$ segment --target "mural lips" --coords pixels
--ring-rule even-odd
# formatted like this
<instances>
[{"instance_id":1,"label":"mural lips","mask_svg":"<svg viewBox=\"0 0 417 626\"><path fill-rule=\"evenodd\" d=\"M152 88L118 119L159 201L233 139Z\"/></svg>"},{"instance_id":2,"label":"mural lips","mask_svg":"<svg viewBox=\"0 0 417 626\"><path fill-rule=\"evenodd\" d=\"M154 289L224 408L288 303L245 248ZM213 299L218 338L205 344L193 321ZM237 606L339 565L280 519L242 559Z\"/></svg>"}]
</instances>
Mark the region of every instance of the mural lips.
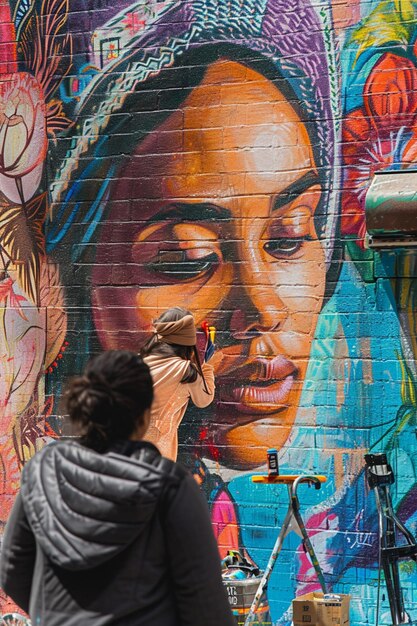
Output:
<instances>
[{"instance_id":1,"label":"mural lips","mask_svg":"<svg viewBox=\"0 0 417 626\"><path fill-rule=\"evenodd\" d=\"M235 423L236 413L241 414L237 419L247 423L253 420L248 416L274 414L287 408L289 401L290 395L294 387L298 372L296 365L290 360L280 355L272 359L256 358L248 361L227 374L216 378L221 391L221 403L228 403L228 408L232 410L234 415L233 423Z\"/></svg>"}]
</instances>

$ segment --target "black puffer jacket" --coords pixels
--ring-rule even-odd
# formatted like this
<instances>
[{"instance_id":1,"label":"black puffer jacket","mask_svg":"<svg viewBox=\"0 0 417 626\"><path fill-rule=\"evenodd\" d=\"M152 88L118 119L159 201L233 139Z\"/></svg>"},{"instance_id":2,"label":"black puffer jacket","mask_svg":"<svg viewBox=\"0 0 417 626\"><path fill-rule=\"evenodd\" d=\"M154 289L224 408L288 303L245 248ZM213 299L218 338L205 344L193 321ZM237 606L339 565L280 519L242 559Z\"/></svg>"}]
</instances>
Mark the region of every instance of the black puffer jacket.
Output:
<instances>
[{"instance_id":1,"label":"black puffer jacket","mask_svg":"<svg viewBox=\"0 0 417 626\"><path fill-rule=\"evenodd\" d=\"M23 470L21 488L5 530L0 563L0 585L30 616L35 626L100 626L104 625L143 626L235 626L221 581L219 558L206 503L193 478L178 465L162 457L152 444L124 442L109 453L101 455L74 442L58 442L47 446L30 461Z\"/></svg>"}]
</instances>

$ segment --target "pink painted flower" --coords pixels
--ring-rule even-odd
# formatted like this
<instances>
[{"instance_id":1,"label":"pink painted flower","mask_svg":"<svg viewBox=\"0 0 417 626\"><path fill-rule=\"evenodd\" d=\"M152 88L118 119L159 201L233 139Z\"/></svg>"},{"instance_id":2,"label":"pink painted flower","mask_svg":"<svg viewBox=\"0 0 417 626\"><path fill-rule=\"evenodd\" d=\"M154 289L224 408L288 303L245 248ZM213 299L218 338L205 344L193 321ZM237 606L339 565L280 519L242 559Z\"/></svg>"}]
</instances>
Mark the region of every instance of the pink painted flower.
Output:
<instances>
[{"instance_id":1,"label":"pink painted flower","mask_svg":"<svg viewBox=\"0 0 417 626\"><path fill-rule=\"evenodd\" d=\"M417 119L417 68L411 60L391 53L384 53L374 66L365 84L363 92L363 106L354 110L347 115L343 128L344 190L342 200L342 234L356 237L358 245L362 247L366 231L364 210L366 192L374 173L379 170L406 168L417 161L417 134L414 129Z\"/></svg>"},{"instance_id":2,"label":"pink painted flower","mask_svg":"<svg viewBox=\"0 0 417 626\"><path fill-rule=\"evenodd\" d=\"M22 204L27 201L35 194L40 182L47 149L46 118L46 110L42 90L35 78L26 73L19 73L0 76L0 191L13 203Z\"/></svg>"}]
</instances>

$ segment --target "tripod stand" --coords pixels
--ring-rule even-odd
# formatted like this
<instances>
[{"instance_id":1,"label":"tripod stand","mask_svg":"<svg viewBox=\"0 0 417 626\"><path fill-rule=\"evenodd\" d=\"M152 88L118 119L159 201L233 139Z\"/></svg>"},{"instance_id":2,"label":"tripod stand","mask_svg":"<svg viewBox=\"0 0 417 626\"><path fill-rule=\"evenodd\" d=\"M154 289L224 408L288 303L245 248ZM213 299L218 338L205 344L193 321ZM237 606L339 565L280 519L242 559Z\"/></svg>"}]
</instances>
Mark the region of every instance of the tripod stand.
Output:
<instances>
[{"instance_id":1,"label":"tripod stand","mask_svg":"<svg viewBox=\"0 0 417 626\"><path fill-rule=\"evenodd\" d=\"M367 480L370 488L374 490L377 508L379 524L380 554L380 562L384 572L393 626L409 623L409 619L404 607L403 594L400 586L399 571L399 561L403 559L410 559L417 560L417 545L414 537L398 518L393 509L389 486L395 482L394 474L385 454L365 454ZM397 545L397 540L401 537L406 541L401 545Z\"/></svg>"}]
</instances>

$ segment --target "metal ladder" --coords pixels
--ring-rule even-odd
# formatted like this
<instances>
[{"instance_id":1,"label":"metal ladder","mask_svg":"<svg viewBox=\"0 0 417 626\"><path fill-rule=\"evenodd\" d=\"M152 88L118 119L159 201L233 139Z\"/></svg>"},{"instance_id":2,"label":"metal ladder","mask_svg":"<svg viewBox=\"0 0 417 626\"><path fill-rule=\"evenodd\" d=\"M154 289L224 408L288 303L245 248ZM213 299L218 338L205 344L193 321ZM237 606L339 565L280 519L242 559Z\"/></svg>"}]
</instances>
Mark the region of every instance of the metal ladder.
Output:
<instances>
[{"instance_id":1,"label":"metal ladder","mask_svg":"<svg viewBox=\"0 0 417 626\"><path fill-rule=\"evenodd\" d=\"M315 489L320 489L322 484L328 479L324 476L308 475L277 475L271 476L257 475L252 477L252 482L264 484L285 484L287 487L289 502L287 512L265 570L245 621L244 626L251 626L256 619L256 614L261 598L266 591L270 577L278 556L281 551L285 537L292 531L295 531L302 539L304 545L309 555L314 568L323 593L326 593L326 585L324 577L312 544L304 524L300 511L300 504L298 499L297 490L300 484L305 483L309 485L314 485Z\"/></svg>"}]
</instances>

